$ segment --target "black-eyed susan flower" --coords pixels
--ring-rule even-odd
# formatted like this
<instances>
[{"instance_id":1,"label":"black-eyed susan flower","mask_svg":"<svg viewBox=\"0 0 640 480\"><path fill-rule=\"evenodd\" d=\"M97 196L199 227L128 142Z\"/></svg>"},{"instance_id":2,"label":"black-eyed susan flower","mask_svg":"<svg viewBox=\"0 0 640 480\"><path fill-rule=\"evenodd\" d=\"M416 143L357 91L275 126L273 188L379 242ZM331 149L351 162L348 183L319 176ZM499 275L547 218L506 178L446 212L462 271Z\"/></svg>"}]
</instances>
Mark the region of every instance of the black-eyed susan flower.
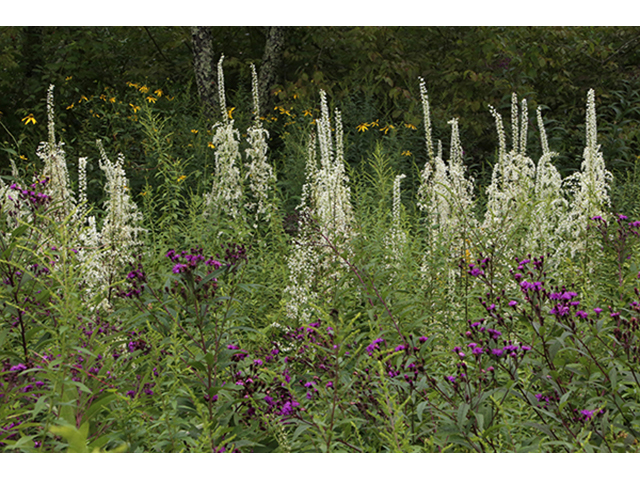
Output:
<instances>
[{"instance_id":1,"label":"black-eyed susan flower","mask_svg":"<svg viewBox=\"0 0 640 480\"><path fill-rule=\"evenodd\" d=\"M88 98L84 95L82 95L78 102L79 103L81 103L83 101L88 101Z\"/></svg>"},{"instance_id":2,"label":"black-eyed susan flower","mask_svg":"<svg viewBox=\"0 0 640 480\"><path fill-rule=\"evenodd\" d=\"M370 125L369 123L362 123L356 127L357 131L362 132L360 133L367 131Z\"/></svg>"},{"instance_id":3,"label":"black-eyed susan flower","mask_svg":"<svg viewBox=\"0 0 640 480\"><path fill-rule=\"evenodd\" d=\"M65 110L69 110L73 108L75 104L73 103L65 108L67 109Z\"/></svg>"},{"instance_id":4,"label":"black-eyed susan flower","mask_svg":"<svg viewBox=\"0 0 640 480\"><path fill-rule=\"evenodd\" d=\"M312 116L312 115L311 111L307 109L308 110L304 110L303 114L305 114L302 116Z\"/></svg>"},{"instance_id":5,"label":"black-eyed susan flower","mask_svg":"<svg viewBox=\"0 0 640 480\"><path fill-rule=\"evenodd\" d=\"M163 93L164 92L160 89L158 89L154 91L154 95L155 93L158 97L162 97Z\"/></svg>"},{"instance_id":6,"label":"black-eyed susan flower","mask_svg":"<svg viewBox=\"0 0 640 480\"><path fill-rule=\"evenodd\" d=\"M212 142L208 142L208 145L206 145L210 148L214 149L215 147L215 146Z\"/></svg>"},{"instance_id":7,"label":"black-eyed susan flower","mask_svg":"<svg viewBox=\"0 0 640 480\"><path fill-rule=\"evenodd\" d=\"M70 81L73 77L71 76L67 76L65 79L65 81Z\"/></svg>"},{"instance_id":8,"label":"black-eyed susan flower","mask_svg":"<svg viewBox=\"0 0 640 480\"><path fill-rule=\"evenodd\" d=\"M415 130L418 128L412 124L408 123L406 123L404 124L405 128L406 128L410 129Z\"/></svg>"},{"instance_id":9,"label":"black-eyed susan flower","mask_svg":"<svg viewBox=\"0 0 640 480\"><path fill-rule=\"evenodd\" d=\"M380 131L384 133L385 134L387 134L391 129L395 129L396 128L392 125L387 125L384 127L380 128Z\"/></svg>"},{"instance_id":10,"label":"black-eyed susan flower","mask_svg":"<svg viewBox=\"0 0 640 480\"><path fill-rule=\"evenodd\" d=\"M110 103L114 103L116 102L116 98L115 97L111 97L110 99L109 97L109 101Z\"/></svg>"},{"instance_id":11,"label":"black-eyed susan flower","mask_svg":"<svg viewBox=\"0 0 640 480\"><path fill-rule=\"evenodd\" d=\"M143 87L139 87L139 91L144 94L148 92L149 90L149 88L145 85L141 86Z\"/></svg>"},{"instance_id":12,"label":"black-eyed susan flower","mask_svg":"<svg viewBox=\"0 0 640 480\"><path fill-rule=\"evenodd\" d=\"M147 98L146 96L146 100L150 103L154 103L155 104L157 100L156 98L152 96L148 96Z\"/></svg>"},{"instance_id":13,"label":"black-eyed susan flower","mask_svg":"<svg viewBox=\"0 0 640 480\"><path fill-rule=\"evenodd\" d=\"M411 156L412 154L409 150L405 150L401 152L401 155L404 156Z\"/></svg>"},{"instance_id":14,"label":"black-eyed susan flower","mask_svg":"<svg viewBox=\"0 0 640 480\"><path fill-rule=\"evenodd\" d=\"M229 109L228 110L228 115L229 119L233 119L233 115L232 117L233 112L236 108L237 107L233 107Z\"/></svg>"},{"instance_id":15,"label":"black-eyed susan flower","mask_svg":"<svg viewBox=\"0 0 640 480\"><path fill-rule=\"evenodd\" d=\"M128 105L130 105L134 112L134 113L138 113L136 112L139 111L141 107L135 105L131 103Z\"/></svg>"},{"instance_id":16,"label":"black-eyed susan flower","mask_svg":"<svg viewBox=\"0 0 640 480\"><path fill-rule=\"evenodd\" d=\"M36 124L37 122L34 117L33 114L30 114L28 115L22 119L22 122L26 124L24 125L28 125L30 123Z\"/></svg>"},{"instance_id":17,"label":"black-eyed susan flower","mask_svg":"<svg viewBox=\"0 0 640 480\"><path fill-rule=\"evenodd\" d=\"M196 129L191 129L191 133L196 134L198 133L198 130Z\"/></svg>"},{"instance_id":18,"label":"black-eyed susan flower","mask_svg":"<svg viewBox=\"0 0 640 480\"><path fill-rule=\"evenodd\" d=\"M186 175L181 175L177 180L178 184L179 183L183 181L187 178Z\"/></svg>"}]
</instances>

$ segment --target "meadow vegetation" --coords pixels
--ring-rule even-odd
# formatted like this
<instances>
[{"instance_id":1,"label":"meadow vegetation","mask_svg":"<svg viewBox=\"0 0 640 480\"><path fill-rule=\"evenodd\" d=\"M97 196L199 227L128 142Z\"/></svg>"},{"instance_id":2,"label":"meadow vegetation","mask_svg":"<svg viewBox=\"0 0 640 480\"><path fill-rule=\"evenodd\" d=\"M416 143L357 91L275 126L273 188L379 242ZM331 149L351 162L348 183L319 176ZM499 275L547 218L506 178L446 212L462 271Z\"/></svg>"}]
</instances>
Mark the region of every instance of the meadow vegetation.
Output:
<instances>
[{"instance_id":1,"label":"meadow vegetation","mask_svg":"<svg viewBox=\"0 0 640 480\"><path fill-rule=\"evenodd\" d=\"M278 104L271 112L261 112L255 68L251 67L250 93L228 108L222 56L218 65L219 118L210 124L189 125L180 100L146 84L130 82L124 95L85 98L72 106L56 105L53 84L47 92L47 138L33 152L38 161L19 163L19 145L12 146L11 167L0 179L0 450L7 452L638 452L640 433L640 250L636 171L616 176L607 168L598 131L595 91L586 91L579 166L572 174L559 170L547 133L555 112L538 107L531 116L526 98L510 95L511 111L492 105L495 147L490 170L478 180L469 169L457 117L436 126L427 81L417 78L420 120L387 123L371 118L345 129L342 112L321 89L317 103ZM92 157L68 158L55 126L58 111L86 107L85 134L99 130ZM131 162L117 148L139 150L144 163ZM363 145L358 164L345 160L354 145ZM279 132L277 155L269 149L272 125Z\"/></svg>"}]
</instances>

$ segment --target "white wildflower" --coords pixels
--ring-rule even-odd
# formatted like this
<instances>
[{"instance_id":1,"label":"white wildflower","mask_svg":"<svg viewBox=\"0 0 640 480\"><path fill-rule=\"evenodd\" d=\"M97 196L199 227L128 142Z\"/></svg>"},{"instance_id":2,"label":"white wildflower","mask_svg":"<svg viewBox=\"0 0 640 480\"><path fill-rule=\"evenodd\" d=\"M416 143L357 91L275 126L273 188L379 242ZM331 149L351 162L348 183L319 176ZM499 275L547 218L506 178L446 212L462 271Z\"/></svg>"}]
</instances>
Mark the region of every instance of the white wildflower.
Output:
<instances>
[{"instance_id":1,"label":"white wildflower","mask_svg":"<svg viewBox=\"0 0 640 480\"><path fill-rule=\"evenodd\" d=\"M56 219L61 219L66 217L73 209L75 205L75 199L73 193L70 188L70 183L65 156L63 148L64 142L57 143L55 136L54 111L54 99L53 95L54 85L50 85L47 96L48 128L48 142L42 142L39 146L36 152L37 156L44 162L44 167L41 176L49 179L44 192L51 197L52 201L58 205L59 209L55 215Z\"/></svg>"},{"instance_id":2,"label":"white wildflower","mask_svg":"<svg viewBox=\"0 0 640 480\"><path fill-rule=\"evenodd\" d=\"M570 252L572 256L578 251L583 249L586 229L590 218L596 216L607 217L610 211L611 204L609 196L610 184L614 177L606 168L604 159L597 141L597 130L595 104L595 94L593 89L588 91L586 121L586 146L584 150L581 170L566 178L564 184L568 191L573 196L570 207L569 217L564 226L566 231L571 232L572 236Z\"/></svg>"},{"instance_id":3,"label":"white wildflower","mask_svg":"<svg viewBox=\"0 0 640 480\"><path fill-rule=\"evenodd\" d=\"M317 123L317 136L320 149L320 165L318 166L314 147L310 146L307 167L307 181L303 188L303 195L298 209L300 213L299 233L288 261L290 280L285 292L287 299L287 315L291 318L304 322L310 319L313 311L311 306L330 295L330 290L344 273L346 266L330 245L334 246L342 255L350 256L350 244L354 220L350 200L350 191L344 165L344 156L342 140L342 128L340 112L336 111L336 146L332 143L331 128L325 92L321 90L321 117Z\"/></svg>"},{"instance_id":4,"label":"white wildflower","mask_svg":"<svg viewBox=\"0 0 640 480\"><path fill-rule=\"evenodd\" d=\"M433 145L431 133L430 107L426 87L425 82L423 78L419 78L420 82L420 87L421 99L423 107L423 115L425 126L425 136L428 154L431 161L434 159Z\"/></svg>"},{"instance_id":5,"label":"white wildflower","mask_svg":"<svg viewBox=\"0 0 640 480\"><path fill-rule=\"evenodd\" d=\"M402 174L395 177L393 187L393 197L392 220L391 226L385 240L385 244L387 252L385 257L387 268L396 269L400 267L400 263L407 243L407 233L402 229L401 222L401 199L400 184L402 179L406 178L406 175Z\"/></svg>"},{"instance_id":6,"label":"white wildflower","mask_svg":"<svg viewBox=\"0 0 640 480\"><path fill-rule=\"evenodd\" d=\"M215 133L212 142L215 147L215 164L214 181L211 193L206 196L206 206L216 212L223 212L234 218L239 215L242 195L241 175L238 166L241 160L239 151L240 137L239 131L234 128L234 120L230 118L226 110L226 104L224 90L224 81L222 65L225 56L221 56L218 66L218 87L223 120L213 126ZM255 141L258 141L259 134Z\"/></svg>"},{"instance_id":7,"label":"white wildflower","mask_svg":"<svg viewBox=\"0 0 640 480\"><path fill-rule=\"evenodd\" d=\"M99 165L105 174L107 181L105 188L107 195L107 199L105 203L106 215L101 232L101 241L111 257L106 259L106 268L109 275L113 278L129 263L134 261L134 248L141 244L140 235L145 231L139 226L142 221L142 216L137 207L130 197L128 182L124 169L124 155L118 154L116 162L111 162L108 158L100 140L97 143L101 157Z\"/></svg>"},{"instance_id":8,"label":"white wildflower","mask_svg":"<svg viewBox=\"0 0 640 480\"><path fill-rule=\"evenodd\" d=\"M273 204L269 200L269 194L273 191L276 180L275 174L272 167L267 161L267 139L269 135L268 131L262 127L259 117L259 106L258 83L255 67L252 63L252 82L254 105L254 123L249 128L247 132L247 140L251 147L245 150L246 156L252 160L246 166L246 176L249 180L249 188L253 196L254 202L247 204L247 209L251 211L255 209L256 215L265 215L268 219Z\"/></svg>"}]
</instances>

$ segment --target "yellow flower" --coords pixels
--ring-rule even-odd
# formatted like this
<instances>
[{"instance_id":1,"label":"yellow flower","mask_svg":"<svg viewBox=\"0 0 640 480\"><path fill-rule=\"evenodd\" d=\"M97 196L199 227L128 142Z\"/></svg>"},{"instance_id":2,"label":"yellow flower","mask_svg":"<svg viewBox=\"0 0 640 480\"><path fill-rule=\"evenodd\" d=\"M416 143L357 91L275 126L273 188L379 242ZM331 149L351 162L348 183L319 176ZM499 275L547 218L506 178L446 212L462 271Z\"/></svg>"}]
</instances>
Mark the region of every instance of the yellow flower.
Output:
<instances>
[{"instance_id":1,"label":"yellow flower","mask_svg":"<svg viewBox=\"0 0 640 480\"><path fill-rule=\"evenodd\" d=\"M28 160L26 156L22 155L20 155L19 158L23 160Z\"/></svg>"},{"instance_id":2,"label":"yellow flower","mask_svg":"<svg viewBox=\"0 0 640 480\"><path fill-rule=\"evenodd\" d=\"M233 108L228 109L228 115L229 119L233 119L232 115L234 110L237 108L235 107L231 107Z\"/></svg>"},{"instance_id":3,"label":"yellow flower","mask_svg":"<svg viewBox=\"0 0 640 480\"><path fill-rule=\"evenodd\" d=\"M168 101L172 101L174 98L175 97L166 96L165 99L166 97Z\"/></svg>"},{"instance_id":4,"label":"yellow flower","mask_svg":"<svg viewBox=\"0 0 640 480\"><path fill-rule=\"evenodd\" d=\"M360 133L367 131L370 125L369 123L364 123L362 124L361 124L356 127L357 131L362 132Z\"/></svg>"},{"instance_id":5,"label":"yellow flower","mask_svg":"<svg viewBox=\"0 0 640 480\"><path fill-rule=\"evenodd\" d=\"M84 95L82 95L78 103L81 103L83 101L88 101L88 98Z\"/></svg>"},{"instance_id":6,"label":"yellow flower","mask_svg":"<svg viewBox=\"0 0 640 480\"><path fill-rule=\"evenodd\" d=\"M129 81L125 83L127 84L127 86L135 88L139 88L139 85L136 83L134 83Z\"/></svg>"},{"instance_id":7,"label":"yellow flower","mask_svg":"<svg viewBox=\"0 0 640 480\"><path fill-rule=\"evenodd\" d=\"M410 129L415 130L417 129L414 125L407 123L404 124L405 127Z\"/></svg>"},{"instance_id":8,"label":"yellow flower","mask_svg":"<svg viewBox=\"0 0 640 480\"><path fill-rule=\"evenodd\" d=\"M146 96L146 100L150 103L154 103L155 104L157 100L155 97L149 96L147 98Z\"/></svg>"},{"instance_id":9,"label":"yellow flower","mask_svg":"<svg viewBox=\"0 0 640 480\"><path fill-rule=\"evenodd\" d=\"M298 98L298 94L296 93L293 94L293 99L297 99Z\"/></svg>"},{"instance_id":10,"label":"yellow flower","mask_svg":"<svg viewBox=\"0 0 640 480\"><path fill-rule=\"evenodd\" d=\"M135 114L138 110L140 110L141 107L137 106L133 105L135 104L130 103L129 105L131 106Z\"/></svg>"},{"instance_id":11,"label":"yellow flower","mask_svg":"<svg viewBox=\"0 0 640 480\"><path fill-rule=\"evenodd\" d=\"M106 101L107 101L107 98L105 94L101 94L99 97L101 100Z\"/></svg>"},{"instance_id":12,"label":"yellow flower","mask_svg":"<svg viewBox=\"0 0 640 480\"><path fill-rule=\"evenodd\" d=\"M186 179L187 178L186 175L181 175L177 180L178 184L179 183Z\"/></svg>"},{"instance_id":13,"label":"yellow flower","mask_svg":"<svg viewBox=\"0 0 640 480\"><path fill-rule=\"evenodd\" d=\"M67 76L65 79L65 81L69 81L70 80L74 77L71 76Z\"/></svg>"},{"instance_id":14,"label":"yellow flower","mask_svg":"<svg viewBox=\"0 0 640 480\"><path fill-rule=\"evenodd\" d=\"M385 134L387 134L388 133L390 129L394 129L396 128L392 125L387 125L379 130Z\"/></svg>"},{"instance_id":15,"label":"yellow flower","mask_svg":"<svg viewBox=\"0 0 640 480\"><path fill-rule=\"evenodd\" d=\"M308 110L304 110L304 116L312 116L312 115L311 111L307 109Z\"/></svg>"},{"instance_id":16,"label":"yellow flower","mask_svg":"<svg viewBox=\"0 0 640 480\"><path fill-rule=\"evenodd\" d=\"M112 97L108 100L112 103L115 103L116 102L116 98L114 97Z\"/></svg>"},{"instance_id":17,"label":"yellow flower","mask_svg":"<svg viewBox=\"0 0 640 480\"><path fill-rule=\"evenodd\" d=\"M191 133L196 134L198 133L198 130L196 129L191 129Z\"/></svg>"},{"instance_id":18,"label":"yellow flower","mask_svg":"<svg viewBox=\"0 0 640 480\"><path fill-rule=\"evenodd\" d=\"M74 107L74 103L72 103L72 104L66 107L66 110L72 109Z\"/></svg>"},{"instance_id":19,"label":"yellow flower","mask_svg":"<svg viewBox=\"0 0 640 480\"><path fill-rule=\"evenodd\" d=\"M215 147L213 143L212 142L208 142L208 147L214 149Z\"/></svg>"},{"instance_id":20,"label":"yellow flower","mask_svg":"<svg viewBox=\"0 0 640 480\"><path fill-rule=\"evenodd\" d=\"M274 107L274 110L279 110L279 113L283 115L286 115L291 116L290 111L281 106L278 106Z\"/></svg>"},{"instance_id":21,"label":"yellow flower","mask_svg":"<svg viewBox=\"0 0 640 480\"><path fill-rule=\"evenodd\" d=\"M149 90L149 88L145 85L141 87L139 87L139 91L144 94L145 92L146 94Z\"/></svg>"},{"instance_id":22,"label":"yellow flower","mask_svg":"<svg viewBox=\"0 0 640 480\"><path fill-rule=\"evenodd\" d=\"M30 123L36 124L37 122L33 116L33 114L30 114L21 120L24 122L26 126L27 125Z\"/></svg>"},{"instance_id":23,"label":"yellow flower","mask_svg":"<svg viewBox=\"0 0 640 480\"><path fill-rule=\"evenodd\" d=\"M402 154L400 155L405 156L410 156L413 154L408 150L406 150L400 153Z\"/></svg>"},{"instance_id":24,"label":"yellow flower","mask_svg":"<svg viewBox=\"0 0 640 480\"><path fill-rule=\"evenodd\" d=\"M161 89L157 89L157 90L153 92L159 97L161 97L163 95L163 91Z\"/></svg>"}]
</instances>

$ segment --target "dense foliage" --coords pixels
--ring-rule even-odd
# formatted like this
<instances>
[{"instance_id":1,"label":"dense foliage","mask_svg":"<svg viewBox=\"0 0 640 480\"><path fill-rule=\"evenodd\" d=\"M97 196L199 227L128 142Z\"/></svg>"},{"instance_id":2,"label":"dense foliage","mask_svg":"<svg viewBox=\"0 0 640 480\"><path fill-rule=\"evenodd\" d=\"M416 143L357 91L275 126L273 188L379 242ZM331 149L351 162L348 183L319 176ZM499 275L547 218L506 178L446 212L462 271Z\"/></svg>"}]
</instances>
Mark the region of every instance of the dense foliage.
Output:
<instances>
[{"instance_id":1,"label":"dense foliage","mask_svg":"<svg viewBox=\"0 0 640 480\"><path fill-rule=\"evenodd\" d=\"M0 448L4 451L260 452L637 451L640 433L639 232L636 166L638 109L634 29L364 28L291 29L286 54L289 72L274 90L276 109L261 112L254 63L261 57L261 29L213 29L215 45L227 55L218 62L219 115L208 119L190 86L188 36L181 28L4 29L1 34L3 158L0 192Z\"/></svg>"}]
</instances>

